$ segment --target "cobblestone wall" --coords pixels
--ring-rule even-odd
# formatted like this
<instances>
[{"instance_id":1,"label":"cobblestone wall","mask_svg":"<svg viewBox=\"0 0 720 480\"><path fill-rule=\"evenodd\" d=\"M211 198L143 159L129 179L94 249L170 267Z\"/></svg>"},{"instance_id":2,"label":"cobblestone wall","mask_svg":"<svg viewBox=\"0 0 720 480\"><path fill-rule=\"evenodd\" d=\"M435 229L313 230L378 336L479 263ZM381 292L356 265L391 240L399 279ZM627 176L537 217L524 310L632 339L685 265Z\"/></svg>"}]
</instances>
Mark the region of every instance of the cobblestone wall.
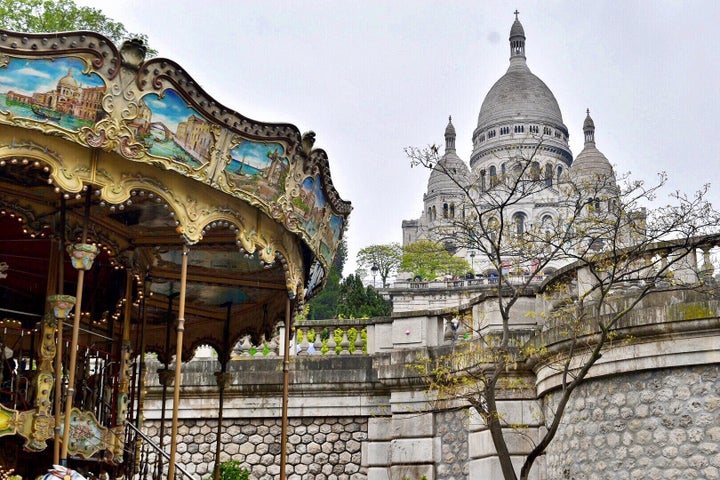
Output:
<instances>
[{"instance_id":1,"label":"cobblestone wall","mask_svg":"<svg viewBox=\"0 0 720 480\"><path fill-rule=\"evenodd\" d=\"M290 419L288 431L288 455L287 472L289 480L366 480L366 470L361 464L361 445L367 438L367 418L304 418L300 419ZM222 444L221 462L230 459L241 461L241 466L251 471L251 480L274 480L279 479L281 419L246 419L239 423L225 420L221 438ZM216 443L217 421L201 419L196 420L186 419L179 425L178 434L181 438L177 449L181 464L192 474L204 477L212 473L214 465ZM149 421L145 423L145 431L155 442L159 442L159 422ZM169 442L169 423L165 429L165 445Z\"/></svg>"},{"instance_id":2,"label":"cobblestone wall","mask_svg":"<svg viewBox=\"0 0 720 480\"><path fill-rule=\"evenodd\" d=\"M656 480L695 479L720 479L720 365L711 366L674 369L664 369L593 380L577 389L567 407L564 421L546 454L549 480L651 479Z\"/></svg>"},{"instance_id":3,"label":"cobblestone wall","mask_svg":"<svg viewBox=\"0 0 720 480\"><path fill-rule=\"evenodd\" d=\"M468 454L468 438L467 425L469 414L467 410L450 411L440 412L436 414L436 429L437 435L440 439L441 456L441 460L436 469L436 476L437 480L463 480L467 478L468 470L467 466Z\"/></svg>"}]
</instances>

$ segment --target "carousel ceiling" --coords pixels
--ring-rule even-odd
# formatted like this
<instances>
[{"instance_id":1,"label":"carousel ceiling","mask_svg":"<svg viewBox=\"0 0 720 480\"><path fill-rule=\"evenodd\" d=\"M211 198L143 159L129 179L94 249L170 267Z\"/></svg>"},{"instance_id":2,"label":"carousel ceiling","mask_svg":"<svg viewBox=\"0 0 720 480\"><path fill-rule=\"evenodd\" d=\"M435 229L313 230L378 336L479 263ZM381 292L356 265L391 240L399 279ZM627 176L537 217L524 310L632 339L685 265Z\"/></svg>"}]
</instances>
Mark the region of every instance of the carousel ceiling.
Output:
<instances>
[{"instance_id":1,"label":"carousel ceiling","mask_svg":"<svg viewBox=\"0 0 720 480\"><path fill-rule=\"evenodd\" d=\"M148 348L161 352L175 347L166 341L167 320L176 315L183 248L189 245L186 320L187 351L204 342L219 346L223 323L229 320L234 340L245 334L267 337L284 316L287 297L299 305L320 287L344 232L351 206L340 198L331 183L326 153L313 147L314 133L303 135L292 125L255 122L221 105L203 91L181 67L168 59L145 60L142 46L128 41L120 51L106 38L87 32L41 35L0 33L0 311L17 313L25 325L44 312L46 294L73 293L77 274L61 249L84 238L100 247L100 254L88 274L83 313L112 332L126 295L135 305L133 323L146 322Z\"/></svg>"}]
</instances>

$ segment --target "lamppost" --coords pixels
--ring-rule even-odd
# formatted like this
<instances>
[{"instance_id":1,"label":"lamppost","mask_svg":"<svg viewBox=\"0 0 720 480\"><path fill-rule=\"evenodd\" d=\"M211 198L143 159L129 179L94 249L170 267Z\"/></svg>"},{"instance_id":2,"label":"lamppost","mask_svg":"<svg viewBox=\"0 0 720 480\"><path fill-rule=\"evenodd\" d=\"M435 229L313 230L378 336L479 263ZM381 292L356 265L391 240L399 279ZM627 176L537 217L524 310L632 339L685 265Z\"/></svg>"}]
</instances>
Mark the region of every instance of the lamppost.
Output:
<instances>
[{"instance_id":1,"label":"lamppost","mask_svg":"<svg viewBox=\"0 0 720 480\"><path fill-rule=\"evenodd\" d=\"M474 270L474 260L476 253L473 251L470 252L471 263L471 267L473 274L475 273Z\"/></svg>"},{"instance_id":2,"label":"lamppost","mask_svg":"<svg viewBox=\"0 0 720 480\"><path fill-rule=\"evenodd\" d=\"M376 281L375 283L376 277L376 275L379 270L379 267L376 265L378 264L373 264L371 268L372 273L373 277L373 286L375 289L376 285Z\"/></svg>"}]
</instances>

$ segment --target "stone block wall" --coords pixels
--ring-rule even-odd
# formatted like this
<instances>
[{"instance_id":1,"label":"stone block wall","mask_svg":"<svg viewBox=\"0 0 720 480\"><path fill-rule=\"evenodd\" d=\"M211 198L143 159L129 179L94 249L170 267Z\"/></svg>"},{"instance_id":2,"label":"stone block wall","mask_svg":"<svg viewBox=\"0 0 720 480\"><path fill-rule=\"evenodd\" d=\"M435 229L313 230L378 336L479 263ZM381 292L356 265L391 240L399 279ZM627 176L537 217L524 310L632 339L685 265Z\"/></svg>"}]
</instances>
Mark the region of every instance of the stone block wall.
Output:
<instances>
[{"instance_id":1,"label":"stone block wall","mask_svg":"<svg viewBox=\"0 0 720 480\"><path fill-rule=\"evenodd\" d=\"M468 455L469 449L467 427L469 419L468 409L462 409L436 413L436 434L440 438L441 462L437 466L436 480L463 480L468 478Z\"/></svg>"},{"instance_id":2,"label":"stone block wall","mask_svg":"<svg viewBox=\"0 0 720 480\"><path fill-rule=\"evenodd\" d=\"M343 418L293 418L289 419L287 472L289 480L366 480L366 469L362 464L361 448L368 435L368 419L363 417ZM275 480L279 478L280 468L280 440L281 426L280 419L265 418L259 419L225 420L221 440L221 462L232 459L241 462L241 466L251 472L250 478L254 480ZM179 426L178 455L182 466L190 473L203 478L211 475L214 467L216 443L217 421L208 419L186 419ZM146 421L145 431L155 443L159 443L159 421ZM169 444L169 421L165 429L165 444Z\"/></svg>"},{"instance_id":3,"label":"stone block wall","mask_svg":"<svg viewBox=\"0 0 720 480\"><path fill-rule=\"evenodd\" d=\"M548 479L567 480L652 479L656 480L705 479L720 479L720 365L715 365L653 370L591 380L577 389L568 404L564 420L546 454Z\"/></svg>"}]
</instances>

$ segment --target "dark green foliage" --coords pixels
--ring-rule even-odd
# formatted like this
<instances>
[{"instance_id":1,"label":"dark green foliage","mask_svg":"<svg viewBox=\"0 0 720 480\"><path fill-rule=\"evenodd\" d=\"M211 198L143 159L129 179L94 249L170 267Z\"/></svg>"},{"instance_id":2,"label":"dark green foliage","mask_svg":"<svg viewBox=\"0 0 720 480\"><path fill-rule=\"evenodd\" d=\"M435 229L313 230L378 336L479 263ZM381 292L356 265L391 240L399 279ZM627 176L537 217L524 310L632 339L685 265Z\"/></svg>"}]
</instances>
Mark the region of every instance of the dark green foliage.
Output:
<instances>
[{"instance_id":1,"label":"dark green foliage","mask_svg":"<svg viewBox=\"0 0 720 480\"><path fill-rule=\"evenodd\" d=\"M339 288L339 296L337 313L339 317L346 318L363 318L389 315L392 310L391 304L387 301L371 286L364 286L360 277L356 275L351 274L342 282Z\"/></svg>"},{"instance_id":2,"label":"dark green foliage","mask_svg":"<svg viewBox=\"0 0 720 480\"><path fill-rule=\"evenodd\" d=\"M219 469L219 480L249 480L249 473L247 470L240 468L240 462L236 460L229 460L220 464Z\"/></svg>"},{"instance_id":3,"label":"dark green foliage","mask_svg":"<svg viewBox=\"0 0 720 480\"><path fill-rule=\"evenodd\" d=\"M329 319L337 317L339 291L343 268L347 258L347 247L344 238L339 245L335 258L331 266L326 283L322 291L310 300L309 304L308 319Z\"/></svg>"}]
</instances>

